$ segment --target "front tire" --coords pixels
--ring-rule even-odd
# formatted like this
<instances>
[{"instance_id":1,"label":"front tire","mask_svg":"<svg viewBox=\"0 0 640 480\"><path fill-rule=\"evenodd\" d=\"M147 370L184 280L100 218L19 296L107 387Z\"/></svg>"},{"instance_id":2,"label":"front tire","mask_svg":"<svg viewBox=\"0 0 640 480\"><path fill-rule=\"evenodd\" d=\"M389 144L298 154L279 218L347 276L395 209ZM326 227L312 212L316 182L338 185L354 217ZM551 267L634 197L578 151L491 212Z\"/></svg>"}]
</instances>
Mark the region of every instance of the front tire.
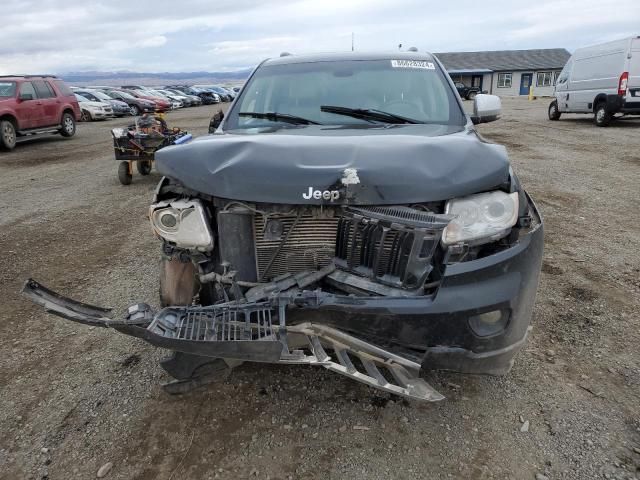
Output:
<instances>
[{"instance_id":1,"label":"front tire","mask_svg":"<svg viewBox=\"0 0 640 480\"><path fill-rule=\"evenodd\" d=\"M561 115L561 114L558 107L557 101L553 100L549 106L548 111L548 116L549 120L556 121L560 119Z\"/></svg>"},{"instance_id":2,"label":"front tire","mask_svg":"<svg viewBox=\"0 0 640 480\"><path fill-rule=\"evenodd\" d=\"M90 113L86 110L82 110L81 117L81 121L84 122L88 122L92 121L92 118Z\"/></svg>"},{"instance_id":3,"label":"front tire","mask_svg":"<svg viewBox=\"0 0 640 480\"><path fill-rule=\"evenodd\" d=\"M605 102L600 102L596 107L594 114L594 122L596 126L601 127L605 127L609 125L613 116L608 110Z\"/></svg>"},{"instance_id":4,"label":"front tire","mask_svg":"<svg viewBox=\"0 0 640 480\"><path fill-rule=\"evenodd\" d=\"M130 107L131 115L136 116L140 116L141 112L141 109L136 105L131 105Z\"/></svg>"},{"instance_id":5,"label":"front tire","mask_svg":"<svg viewBox=\"0 0 640 480\"><path fill-rule=\"evenodd\" d=\"M17 135L15 126L12 121L8 120L2 120L0 123L0 147L5 150L12 150L16 147Z\"/></svg>"},{"instance_id":6,"label":"front tire","mask_svg":"<svg viewBox=\"0 0 640 480\"><path fill-rule=\"evenodd\" d=\"M473 91L468 93L466 98L469 100L473 100L476 97L477 93L478 92Z\"/></svg>"},{"instance_id":7,"label":"front tire","mask_svg":"<svg viewBox=\"0 0 640 480\"><path fill-rule=\"evenodd\" d=\"M118 177L122 185L130 185L132 181L132 175L130 169L129 162L125 161L121 161L119 165L118 170Z\"/></svg>"},{"instance_id":8,"label":"front tire","mask_svg":"<svg viewBox=\"0 0 640 480\"><path fill-rule=\"evenodd\" d=\"M75 118L68 112L63 114L61 122L62 127L59 131L63 137L71 137L75 135L76 129L76 125Z\"/></svg>"}]
</instances>

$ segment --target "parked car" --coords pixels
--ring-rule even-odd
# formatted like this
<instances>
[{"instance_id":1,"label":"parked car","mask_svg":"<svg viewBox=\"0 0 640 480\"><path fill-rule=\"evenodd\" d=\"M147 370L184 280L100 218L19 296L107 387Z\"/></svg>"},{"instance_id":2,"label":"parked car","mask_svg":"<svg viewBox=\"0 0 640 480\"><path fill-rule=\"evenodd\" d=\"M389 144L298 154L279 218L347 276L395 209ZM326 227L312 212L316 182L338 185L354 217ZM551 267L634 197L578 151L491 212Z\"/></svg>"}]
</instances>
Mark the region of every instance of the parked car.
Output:
<instances>
[{"instance_id":1,"label":"parked car","mask_svg":"<svg viewBox=\"0 0 640 480\"><path fill-rule=\"evenodd\" d=\"M182 96L188 99L190 103L190 106L199 106L203 104L202 100L199 96L190 94L183 92L180 91L176 89L166 88L168 89L163 89L166 91L175 95Z\"/></svg>"},{"instance_id":2,"label":"parked car","mask_svg":"<svg viewBox=\"0 0 640 480\"><path fill-rule=\"evenodd\" d=\"M191 101L185 96L181 94L177 94L167 91L163 89L155 89L151 92L156 92L171 100L171 101L179 104L178 108L191 106Z\"/></svg>"},{"instance_id":3,"label":"parked car","mask_svg":"<svg viewBox=\"0 0 640 480\"><path fill-rule=\"evenodd\" d=\"M219 103L222 101L219 95L213 92L195 87L189 87L182 91L188 93L198 95L202 100L204 105L215 104Z\"/></svg>"},{"instance_id":4,"label":"parked car","mask_svg":"<svg viewBox=\"0 0 640 480\"><path fill-rule=\"evenodd\" d=\"M218 114L213 126L217 133L156 152L156 167L163 176L149 211L150 224L162 245L160 291L163 308L155 313L149 305L135 304L122 319L106 319L107 310L73 302L29 281L24 291L47 311L83 324L107 326L177 353L161 365L178 380L176 389L207 381L198 374L249 361L320 366L384 391L423 401L435 401L444 398L423 379L426 371L443 369L466 373L505 374L512 366L514 355L526 343L542 261L544 228L538 210L512 170L505 148L482 139L474 124L496 120L501 112L500 98L492 95L476 95L473 115L468 115L444 67L431 54L412 52L284 56L260 63L226 116Z\"/></svg>"},{"instance_id":5,"label":"parked car","mask_svg":"<svg viewBox=\"0 0 640 480\"><path fill-rule=\"evenodd\" d=\"M165 98L159 97L156 95L152 96L149 92L140 90L127 90L127 93L137 98L153 102L156 107L156 111L163 112L171 109L172 105L170 101Z\"/></svg>"},{"instance_id":6,"label":"parked car","mask_svg":"<svg viewBox=\"0 0 640 480\"><path fill-rule=\"evenodd\" d=\"M227 92L220 88L216 86L210 85L196 85L195 87L217 94L222 102L229 102L232 100L231 97L228 92Z\"/></svg>"},{"instance_id":7,"label":"parked car","mask_svg":"<svg viewBox=\"0 0 640 480\"><path fill-rule=\"evenodd\" d=\"M140 85L125 85L120 87L121 89L130 90L137 90L142 91L147 90L147 87Z\"/></svg>"},{"instance_id":8,"label":"parked car","mask_svg":"<svg viewBox=\"0 0 640 480\"><path fill-rule=\"evenodd\" d=\"M170 105L169 109L176 109L181 108L184 106L182 102L178 100L172 98L154 89L148 88L145 90L140 90L136 91L150 96L155 99L160 99L166 102Z\"/></svg>"},{"instance_id":9,"label":"parked car","mask_svg":"<svg viewBox=\"0 0 640 480\"><path fill-rule=\"evenodd\" d=\"M124 102L128 105L132 115L137 116L147 113L155 112L156 108L156 103L152 101L136 97L127 92L118 90L108 89L101 91L110 97Z\"/></svg>"},{"instance_id":10,"label":"parked car","mask_svg":"<svg viewBox=\"0 0 640 480\"><path fill-rule=\"evenodd\" d=\"M230 100L234 100L236 96L236 92L232 90L233 89L227 87L219 86L218 88L222 89L223 91L227 93L230 98Z\"/></svg>"},{"instance_id":11,"label":"parked car","mask_svg":"<svg viewBox=\"0 0 640 480\"><path fill-rule=\"evenodd\" d=\"M93 102L99 102L108 103L112 107L114 116L119 117L131 115L131 110L128 104L123 101L114 99L99 90L76 88L71 88L74 92Z\"/></svg>"},{"instance_id":12,"label":"parked car","mask_svg":"<svg viewBox=\"0 0 640 480\"><path fill-rule=\"evenodd\" d=\"M65 137L72 137L76 131L76 122L80 117L81 112L77 100L67 85L59 78L52 76L0 76L0 148L7 150L12 150L20 138L42 133L58 133Z\"/></svg>"},{"instance_id":13,"label":"parked car","mask_svg":"<svg viewBox=\"0 0 640 480\"><path fill-rule=\"evenodd\" d=\"M478 93L481 93L480 89L476 87L467 87L464 83L460 82L455 82L455 86L461 98L469 100L473 100Z\"/></svg>"},{"instance_id":14,"label":"parked car","mask_svg":"<svg viewBox=\"0 0 640 480\"><path fill-rule=\"evenodd\" d=\"M110 117L114 116L112 107L109 103L98 101L93 101L75 92L75 96L79 104L81 111L81 120L85 122L99 120L105 120Z\"/></svg>"},{"instance_id":15,"label":"parked car","mask_svg":"<svg viewBox=\"0 0 640 480\"><path fill-rule=\"evenodd\" d=\"M185 94L190 95L194 95L200 98L203 104L208 105L213 104L220 103L220 97L216 94L207 90L189 86L179 85L166 87L172 90L176 90Z\"/></svg>"},{"instance_id":16,"label":"parked car","mask_svg":"<svg viewBox=\"0 0 640 480\"><path fill-rule=\"evenodd\" d=\"M640 115L640 36L638 36L578 49L570 58L557 79L554 94L554 99L549 105L548 114L549 120L559 120L562 113L580 113L593 114L595 126L608 127L615 114L630 115Z\"/></svg>"}]
</instances>

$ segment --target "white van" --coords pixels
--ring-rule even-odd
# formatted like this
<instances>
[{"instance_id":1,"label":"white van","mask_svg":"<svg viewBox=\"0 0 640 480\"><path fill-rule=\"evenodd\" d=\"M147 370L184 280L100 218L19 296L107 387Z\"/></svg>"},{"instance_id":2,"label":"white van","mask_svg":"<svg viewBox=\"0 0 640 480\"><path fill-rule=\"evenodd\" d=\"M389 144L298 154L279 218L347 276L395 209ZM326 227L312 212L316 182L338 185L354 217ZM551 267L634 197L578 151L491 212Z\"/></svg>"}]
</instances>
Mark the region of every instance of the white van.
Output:
<instances>
[{"instance_id":1,"label":"white van","mask_svg":"<svg viewBox=\"0 0 640 480\"><path fill-rule=\"evenodd\" d=\"M563 69L557 80L553 100L549 106L548 113L550 120L558 120L562 113L587 113L594 114L594 121L597 126L607 126L616 113L640 115L640 36L628 38L576 50Z\"/></svg>"}]
</instances>

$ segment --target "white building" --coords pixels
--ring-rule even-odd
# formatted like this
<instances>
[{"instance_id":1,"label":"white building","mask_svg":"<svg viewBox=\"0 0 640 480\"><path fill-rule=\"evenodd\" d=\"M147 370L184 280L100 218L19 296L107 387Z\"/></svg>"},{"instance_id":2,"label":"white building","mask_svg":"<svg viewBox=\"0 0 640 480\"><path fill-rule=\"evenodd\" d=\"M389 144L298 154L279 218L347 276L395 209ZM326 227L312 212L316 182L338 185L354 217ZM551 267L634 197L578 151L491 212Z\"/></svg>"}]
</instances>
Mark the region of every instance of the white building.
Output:
<instances>
[{"instance_id":1,"label":"white building","mask_svg":"<svg viewBox=\"0 0 640 480\"><path fill-rule=\"evenodd\" d=\"M565 49L537 49L533 50L522 50L434 53L443 64L454 81L459 81L468 86L479 87L481 91L500 96L508 96L529 95L529 86L533 86L534 96L551 96L556 80L560 72L570 57L570 53Z\"/></svg>"}]
</instances>

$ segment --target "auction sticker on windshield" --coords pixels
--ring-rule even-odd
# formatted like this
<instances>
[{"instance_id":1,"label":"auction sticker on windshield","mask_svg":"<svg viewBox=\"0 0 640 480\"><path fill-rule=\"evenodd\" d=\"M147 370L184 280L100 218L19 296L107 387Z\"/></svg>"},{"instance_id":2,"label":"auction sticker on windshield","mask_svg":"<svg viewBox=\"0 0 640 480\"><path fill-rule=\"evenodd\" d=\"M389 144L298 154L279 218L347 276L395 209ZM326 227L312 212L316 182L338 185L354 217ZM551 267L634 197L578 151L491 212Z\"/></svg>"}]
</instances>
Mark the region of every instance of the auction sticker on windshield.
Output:
<instances>
[{"instance_id":1,"label":"auction sticker on windshield","mask_svg":"<svg viewBox=\"0 0 640 480\"><path fill-rule=\"evenodd\" d=\"M435 66L433 62L422 61L414 60L391 60L391 64L393 68L413 68L422 69L435 70Z\"/></svg>"}]
</instances>

